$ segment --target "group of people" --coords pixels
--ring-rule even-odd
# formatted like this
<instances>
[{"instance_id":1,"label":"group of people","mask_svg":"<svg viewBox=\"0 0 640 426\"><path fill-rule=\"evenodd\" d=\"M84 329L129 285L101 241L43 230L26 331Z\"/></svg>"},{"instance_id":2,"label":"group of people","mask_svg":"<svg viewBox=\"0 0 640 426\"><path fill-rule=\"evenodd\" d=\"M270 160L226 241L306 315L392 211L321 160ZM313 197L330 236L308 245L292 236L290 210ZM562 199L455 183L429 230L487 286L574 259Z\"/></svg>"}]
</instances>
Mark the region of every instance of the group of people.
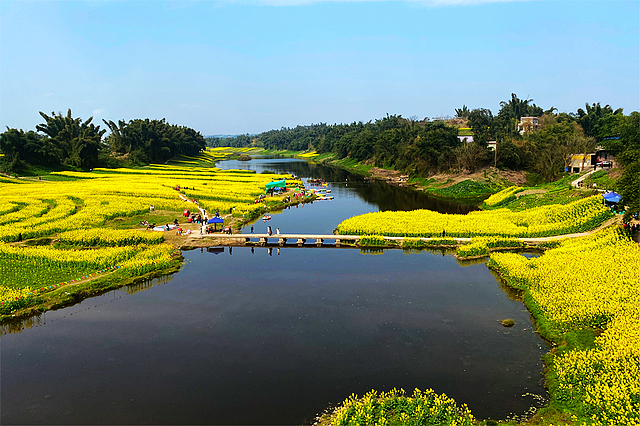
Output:
<instances>
[{"instance_id":1,"label":"group of people","mask_svg":"<svg viewBox=\"0 0 640 426\"><path fill-rule=\"evenodd\" d=\"M199 213L196 217L196 215L192 213L191 215L187 217L187 221L190 223L195 223L202 224L204 221L201 215Z\"/></svg>"},{"instance_id":2,"label":"group of people","mask_svg":"<svg viewBox=\"0 0 640 426\"><path fill-rule=\"evenodd\" d=\"M270 236L274 235L273 234L271 226L268 226L267 229L267 234ZM279 235L280 233L280 231L278 227L276 230L276 235ZM251 228L251 232L253 233L253 225Z\"/></svg>"},{"instance_id":3,"label":"group of people","mask_svg":"<svg viewBox=\"0 0 640 426\"><path fill-rule=\"evenodd\" d=\"M628 230L631 234L634 234L640 230L640 225L638 224L625 224L627 223L623 224L624 229Z\"/></svg>"}]
</instances>

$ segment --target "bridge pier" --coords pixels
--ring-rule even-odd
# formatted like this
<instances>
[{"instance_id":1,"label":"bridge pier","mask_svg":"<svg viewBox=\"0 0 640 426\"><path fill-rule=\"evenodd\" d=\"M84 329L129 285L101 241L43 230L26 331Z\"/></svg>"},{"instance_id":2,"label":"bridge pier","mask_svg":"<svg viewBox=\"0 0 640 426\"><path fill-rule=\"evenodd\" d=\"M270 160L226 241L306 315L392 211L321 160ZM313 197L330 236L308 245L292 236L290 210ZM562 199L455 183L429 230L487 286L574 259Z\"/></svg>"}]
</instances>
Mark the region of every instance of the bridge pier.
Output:
<instances>
[{"instance_id":1,"label":"bridge pier","mask_svg":"<svg viewBox=\"0 0 640 426\"><path fill-rule=\"evenodd\" d=\"M297 245L300 246L302 246L306 241L306 239L304 238L299 238L297 241Z\"/></svg>"},{"instance_id":2,"label":"bridge pier","mask_svg":"<svg viewBox=\"0 0 640 426\"><path fill-rule=\"evenodd\" d=\"M335 241L335 245L336 247L340 247L341 243L340 239L336 239Z\"/></svg>"},{"instance_id":3,"label":"bridge pier","mask_svg":"<svg viewBox=\"0 0 640 426\"><path fill-rule=\"evenodd\" d=\"M322 245L323 241L323 239L322 238L317 238L316 241L315 245L316 244L319 248Z\"/></svg>"},{"instance_id":4,"label":"bridge pier","mask_svg":"<svg viewBox=\"0 0 640 426\"><path fill-rule=\"evenodd\" d=\"M279 238L278 244L281 246L285 245L287 241L287 238Z\"/></svg>"},{"instance_id":5,"label":"bridge pier","mask_svg":"<svg viewBox=\"0 0 640 426\"><path fill-rule=\"evenodd\" d=\"M262 237L261 239L260 237L258 244L262 246L265 246L267 243L267 238Z\"/></svg>"}]
</instances>

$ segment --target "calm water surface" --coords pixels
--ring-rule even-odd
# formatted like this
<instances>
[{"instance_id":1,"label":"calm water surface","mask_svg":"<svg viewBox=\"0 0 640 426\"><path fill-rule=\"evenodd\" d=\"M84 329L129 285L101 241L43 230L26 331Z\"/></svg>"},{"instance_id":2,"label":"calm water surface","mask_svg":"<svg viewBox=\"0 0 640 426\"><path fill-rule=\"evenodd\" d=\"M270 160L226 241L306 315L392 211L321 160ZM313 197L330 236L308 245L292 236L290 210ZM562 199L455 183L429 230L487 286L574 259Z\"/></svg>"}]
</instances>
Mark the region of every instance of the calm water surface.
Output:
<instances>
[{"instance_id":1,"label":"calm water surface","mask_svg":"<svg viewBox=\"0 0 640 426\"><path fill-rule=\"evenodd\" d=\"M20 323L5 325L0 343L0 424L299 424L307 422L331 404L338 404L352 393L363 394L370 390L430 388L468 404L476 417L506 418L510 413L522 414L537 401L529 394L544 395L541 356L548 350L532 328L529 315L522 303L510 297L483 263L459 263L450 255L440 252L405 253L399 250L371 253L355 249L275 248L236 247L184 252L186 261L182 271L168 278L115 291ZM317 209L327 208L321 215L334 215L321 226L334 228L341 219L357 213L337 213L328 207L338 205L338 194L333 202L318 202L304 208L288 210L275 217L289 217L280 227L289 231L306 230ZM359 204L352 211L384 208L351 193L346 181L345 194ZM517 326L504 329L498 320L513 317ZM308 215L302 223L294 220L303 210Z\"/></svg>"},{"instance_id":2,"label":"calm water surface","mask_svg":"<svg viewBox=\"0 0 640 426\"><path fill-rule=\"evenodd\" d=\"M261 219L249 225L242 231L247 234L252 224L256 232L264 233L268 224L275 231L277 227L284 233L331 234L340 222L353 216L376 211L427 209L444 213L464 214L476 209L475 207L429 197L414 190L393 186L380 181L365 182L363 178L343 170L292 159L258 159L249 161L225 161L215 164L224 169L250 169L259 173L265 170L281 173L292 173L303 178L304 183L309 178L321 178L328 182L328 186L305 184L311 188L324 188L332 191L330 195L335 196L333 201L315 201L312 206L308 205L270 213L273 219L266 224Z\"/></svg>"}]
</instances>

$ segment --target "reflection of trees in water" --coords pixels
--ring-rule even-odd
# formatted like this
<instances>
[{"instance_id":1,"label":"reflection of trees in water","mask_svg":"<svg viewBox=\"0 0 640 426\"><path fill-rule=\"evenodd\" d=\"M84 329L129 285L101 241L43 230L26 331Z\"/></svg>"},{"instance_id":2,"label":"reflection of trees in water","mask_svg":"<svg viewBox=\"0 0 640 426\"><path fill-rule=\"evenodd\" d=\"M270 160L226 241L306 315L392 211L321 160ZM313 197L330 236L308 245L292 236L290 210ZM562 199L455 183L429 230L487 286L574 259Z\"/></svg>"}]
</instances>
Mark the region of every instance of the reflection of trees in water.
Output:
<instances>
[{"instance_id":1,"label":"reflection of trees in water","mask_svg":"<svg viewBox=\"0 0 640 426\"><path fill-rule=\"evenodd\" d=\"M45 313L43 313L29 318L18 320L11 320L4 323L0 325L0 334L3 335L15 333L19 333L27 329L44 325L45 321Z\"/></svg>"},{"instance_id":2,"label":"reflection of trees in water","mask_svg":"<svg viewBox=\"0 0 640 426\"><path fill-rule=\"evenodd\" d=\"M293 173L299 176L317 179L323 179L328 182L339 183L348 182L358 182L358 184L349 187L368 203L378 206L381 211L393 210L404 211L419 209L426 209L443 213L456 214L466 214L471 211L476 210L475 206L466 205L451 201L433 198L424 194L408 188L399 187L380 181L365 182L364 178L339 168L304 162L290 161L292 162L269 164L268 169L282 173Z\"/></svg>"},{"instance_id":3,"label":"reflection of trees in water","mask_svg":"<svg viewBox=\"0 0 640 426\"><path fill-rule=\"evenodd\" d=\"M137 283L125 286L116 290L108 290L114 296L105 301L101 298L101 303L91 305L91 299L85 299L79 303L86 302L83 306L76 305L65 308L67 313L62 317L55 317L55 314L49 313L49 317L54 316L54 319L49 319L49 322L54 322L86 310L94 309L118 299L122 298L122 294L116 298L116 292L124 290L128 296L149 289L158 285L165 285L174 278L174 275L163 275L163 276ZM31 317L5 321L0 326L0 335L15 333L19 333L25 330L36 327L43 326L47 323L47 312L45 312Z\"/></svg>"},{"instance_id":4,"label":"reflection of trees in water","mask_svg":"<svg viewBox=\"0 0 640 426\"><path fill-rule=\"evenodd\" d=\"M476 206L461 204L457 202L429 197L423 193L407 188L395 186L382 181L366 181L363 177L339 168L308 162L301 160L284 159L280 160L266 160L262 162L253 161L248 163L240 164L235 161L227 161L216 164L226 169L243 168L250 168L258 173L266 169L274 173L293 174L304 178L321 179L331 183L345 184L366 202L377 206L382 211L392 210L397 211L406 211L418 209L426 209L442 213L457 214L466 214L471 211L477 210Z\"/></svg>"},{"instance_id":5,"label":"reflection of trees in water","mask_svg":"<svg viewBox=\"0 0 640 426\"><path fill-rule=\"evenodd\" d=\"M426 209L442 213L457 214L466 214L471 211L476 210L475 206L469 206L446 200L431 198L426 195L411 189L399 187L378 181L373 181L367 184L354 186L353 188L360 197L367 202L379 206L381 211L393 210L396 211L406 211L420 209Z\"/></svg>"},{"instance_id":6,"label":"reflection of trees in water","mask_svg":"<svg viewBox=\"0 0 640 426\"><path fill-rule=\"evenodd\" d=\"M164 275L159 277L152 279L129 285L123 288L127 294L134 294L151 288L157 285L164 285L174 279L174 275Z\"/></svg>"}]
</instances>

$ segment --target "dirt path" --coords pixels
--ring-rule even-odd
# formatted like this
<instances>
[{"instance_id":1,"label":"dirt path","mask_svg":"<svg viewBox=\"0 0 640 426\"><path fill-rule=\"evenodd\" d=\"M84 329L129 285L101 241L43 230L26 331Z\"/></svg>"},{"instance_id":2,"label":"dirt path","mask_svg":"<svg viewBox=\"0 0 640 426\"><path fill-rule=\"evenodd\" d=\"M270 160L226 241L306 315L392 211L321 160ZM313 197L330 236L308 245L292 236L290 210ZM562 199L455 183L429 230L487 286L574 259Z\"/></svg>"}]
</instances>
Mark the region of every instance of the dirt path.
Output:
<instances>
[{"instance_id":1,"label":"dirt path","mask_svg":"<svg viewBox=\"0 0 640 426\"><path fill-rule=\"evenodd\" d=\"M571 182L571 184L572 186L577 188L579 183L596 171L595 169L588 172L577 179Z\"/></svg>"}]
</instances>

